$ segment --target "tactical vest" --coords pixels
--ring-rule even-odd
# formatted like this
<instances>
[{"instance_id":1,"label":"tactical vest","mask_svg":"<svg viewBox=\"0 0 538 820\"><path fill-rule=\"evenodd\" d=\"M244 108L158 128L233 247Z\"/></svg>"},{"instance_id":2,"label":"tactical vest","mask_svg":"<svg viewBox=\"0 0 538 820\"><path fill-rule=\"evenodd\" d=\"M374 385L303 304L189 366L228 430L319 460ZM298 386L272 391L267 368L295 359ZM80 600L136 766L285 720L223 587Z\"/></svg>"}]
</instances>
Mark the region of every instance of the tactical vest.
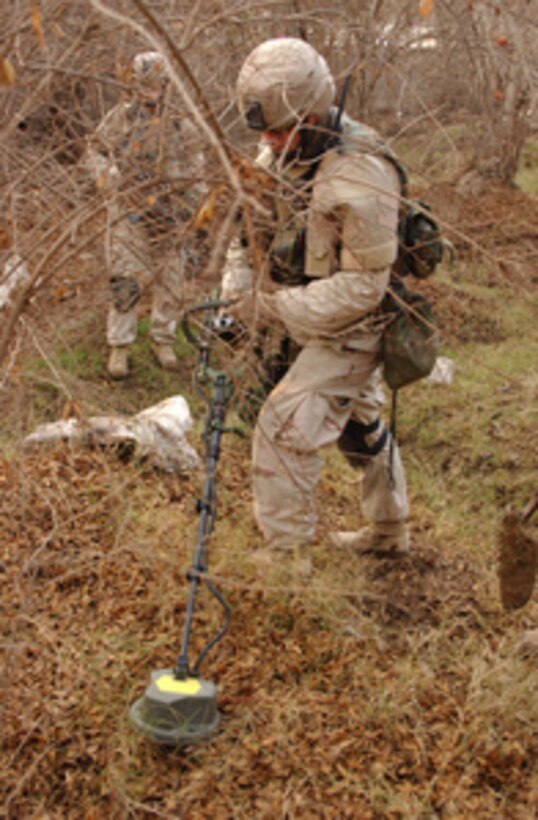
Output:
<instances>
[{"instance_id":1,"label":"tactical vest","mask_svg":"<svg viewBox=\"0 0 538 820\"><path fill-rule=\"evenodd\" d=\"M137 102L127 106L124 116L123 132L118 145L117 158L120 171L131 177L165 179L170 180L180 175L179 155L183 150L180 123L165 110L153 114L144 110Z\"/></svg>"},{"instance_id":2,"label":"tactical vest","mask_svg":"<svg viewBox=\"0 0 538 820\"><path fill-rule=\"evenodd\" d=\"M355 267L361 250L355 249L352 260L349 256L346 266L346 243L336 233L338 226L336 221L313 208L313 190L318 174L323 173L329 177L332 172L331 166L338 166L342 157L357 155L377 155L389 160L396 169L402 185L405 173L397 159L375 131L344 116L341 133L327 136L319 158L293 163L280 174L281 182L275 199L276 227L270 249L271 274L274 281L288 286L302 284L317 278L325 278L341 266L351 268ZM386 269L394 261L394 240L392 236L383 248L383 241L371 243L376 246L375 253L367 253L366 246L372 237L368 236L360 263L364 270ZM264 167L275 167L274 156L270 163L267 152L261 152L257 162ZM346 195L346 180L342 179L341 186L344 199ZM352 199L354 181L347 184Z\"/></svg>"},{"instance_id":3,"label":"tactical vest","mask_svg":"<svg viewBox=\"0 0 538 820\"><path fill-rule=\"evenodd\" d=\"M359 258L365 270L385 269L390 265L399 276L412 275L419 278L429 277L443 258L446 250L453 259L453 248L442 236L440 228L428 205L421 201L410 199L407 173L398 159L377 132L362 123L353 120L343 115L341 133L327 136L324 151L318 160L292 166L292 170L285 173L282 179L300 192L300 197L276 197L277 227L271 248L272 274L275 281L287 285L304 284L312 279L327 277L341 263L346 268L346 243L339 238L327 236L308 223L316 219L315 213L309 212L314 181L319 170L329 173L331 164L338 164L338 156L368 155L381 157L388 160L397 173L400 184L399 215L397 232L398 244L397 257L393 257L389 242L386 248L376 246L375 253L359 252L355 249L354 259ZM365 237L365 245L371 237Z\"/></svg>"}]
</instances>

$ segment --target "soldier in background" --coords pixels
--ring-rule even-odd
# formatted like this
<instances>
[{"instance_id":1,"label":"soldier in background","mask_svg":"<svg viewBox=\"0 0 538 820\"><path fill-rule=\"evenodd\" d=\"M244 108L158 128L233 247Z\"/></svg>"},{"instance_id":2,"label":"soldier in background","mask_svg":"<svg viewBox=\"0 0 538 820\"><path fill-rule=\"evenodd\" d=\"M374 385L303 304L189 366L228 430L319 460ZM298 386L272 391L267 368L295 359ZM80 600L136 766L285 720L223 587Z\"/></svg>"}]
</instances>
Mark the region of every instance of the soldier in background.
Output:
<instances>
[{"instance_id":1,"label":"soldier in background","mask_svg":"<svg viewBox=\"0 0 538 820\"><path fill-rule=\"evenodd\" d=\"M203 160L193 126L187 119L179 119L168 105L170 87L165 58L159 52L142 52L135 57L132 65L133 81L133 99L118 104L106 115L90 140L89 163L97 185L106 196L108 220L105 250L112 300L107 320L107 341L110 349L108 372L115 379L126 378L129 370L128 349L137 337L137 305L145 288L152 286L150 332L153 353L161 366L169 370L176 370L178 363L173 347L176 340L176 326L183 302L187 256L183 242L186 228L203 192L201 180Z\"/></svg>"}]
</instances>

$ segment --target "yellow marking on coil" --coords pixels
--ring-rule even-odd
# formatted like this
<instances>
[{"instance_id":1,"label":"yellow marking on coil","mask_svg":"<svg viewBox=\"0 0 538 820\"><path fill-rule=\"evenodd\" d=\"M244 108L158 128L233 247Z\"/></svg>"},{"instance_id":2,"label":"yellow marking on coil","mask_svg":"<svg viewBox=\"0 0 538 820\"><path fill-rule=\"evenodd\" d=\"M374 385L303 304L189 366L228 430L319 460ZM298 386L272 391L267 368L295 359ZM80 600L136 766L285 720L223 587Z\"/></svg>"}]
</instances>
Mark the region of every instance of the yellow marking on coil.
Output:
<instances>
[{"instance_id":1,"label":"yellow marking on coil","mask_svg":"<svg viewBox=\"0 0 538 820\"><path fill-rule=\"evenodd\" d=\"M176 679L172 675L168 674L162 676L155 681L155 683L158 689L164 692L187 695L193 695L198 693L201 688L200 682L194 678L188 678L184 680Z\"/></svg>"}]
</instances>

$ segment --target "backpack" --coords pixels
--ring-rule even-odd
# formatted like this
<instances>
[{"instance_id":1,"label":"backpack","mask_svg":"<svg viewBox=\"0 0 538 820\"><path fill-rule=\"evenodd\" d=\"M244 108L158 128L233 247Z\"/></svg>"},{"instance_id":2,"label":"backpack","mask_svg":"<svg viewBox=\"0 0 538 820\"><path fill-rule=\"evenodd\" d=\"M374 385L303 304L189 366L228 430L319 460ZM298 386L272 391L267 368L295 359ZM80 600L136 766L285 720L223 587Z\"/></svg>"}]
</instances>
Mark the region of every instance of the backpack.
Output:
<instances>
[{"instance_id":1,"label":"backpack","mask_svg":"<svg viewBox=\"0 0 538 820\"><path fill-rule=\"evenodd\" d=\"M398 229L398 254L392 270L401 277L411 275L421 279L430 278L447 251L451 262L454 257L454 251L450 242L443 237L441 229L431 210L431 206L421 200L409 198L409 182L407 173L403 165L390 149L384 146L381 153L392 162L400 178L401 190L401 199Z\"/></svg>"}]
</instances>

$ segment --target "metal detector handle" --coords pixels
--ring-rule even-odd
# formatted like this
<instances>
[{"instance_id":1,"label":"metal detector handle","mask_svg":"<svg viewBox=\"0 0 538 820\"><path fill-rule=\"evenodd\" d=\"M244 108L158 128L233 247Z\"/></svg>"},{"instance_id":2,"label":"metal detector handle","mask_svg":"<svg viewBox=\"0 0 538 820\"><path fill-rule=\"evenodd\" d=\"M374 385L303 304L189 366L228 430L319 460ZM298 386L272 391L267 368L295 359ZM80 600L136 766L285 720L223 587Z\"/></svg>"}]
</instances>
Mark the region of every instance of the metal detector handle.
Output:
<instances>
[{"instance_id":1,"label":"metal detector handle","mask_svg":"<svg viewBox=\"0 0 538 820\"><path fill-rule=\"evenodd\" d=\"M207 302L198 304L191 307L184 311L180 324L185 337L190 344L200 351L205 352L208 346L208 342L201 339L200 335L195 334L192 329L190 318L193 313L213 312L228 307L233 303L229 300L211 300ZM206 325L208 331L211 329Z\"/></svg>"},{"instance_id":2,"label":"metal detector handle","mask_svg":"<svg viewBox=\"0 0 538 820\"><path fill-rule=\"evenodd\" d=\"M199 353L198 362L194 377L194 383L196 391L208 406L210 401L203 388L201 383L207 383L209 377L215 377L210 368L210 346L209 337L218 335L211 326L209 316L213 318L218 310L229 306L232 302L225 300L210 300L187 309L181 319L181 327L186 339ZM204 339L202 333L196 334L193 330L190 316L195 313L206 313L203 324L208 338Z\"/></svg>"}]
</instances>

